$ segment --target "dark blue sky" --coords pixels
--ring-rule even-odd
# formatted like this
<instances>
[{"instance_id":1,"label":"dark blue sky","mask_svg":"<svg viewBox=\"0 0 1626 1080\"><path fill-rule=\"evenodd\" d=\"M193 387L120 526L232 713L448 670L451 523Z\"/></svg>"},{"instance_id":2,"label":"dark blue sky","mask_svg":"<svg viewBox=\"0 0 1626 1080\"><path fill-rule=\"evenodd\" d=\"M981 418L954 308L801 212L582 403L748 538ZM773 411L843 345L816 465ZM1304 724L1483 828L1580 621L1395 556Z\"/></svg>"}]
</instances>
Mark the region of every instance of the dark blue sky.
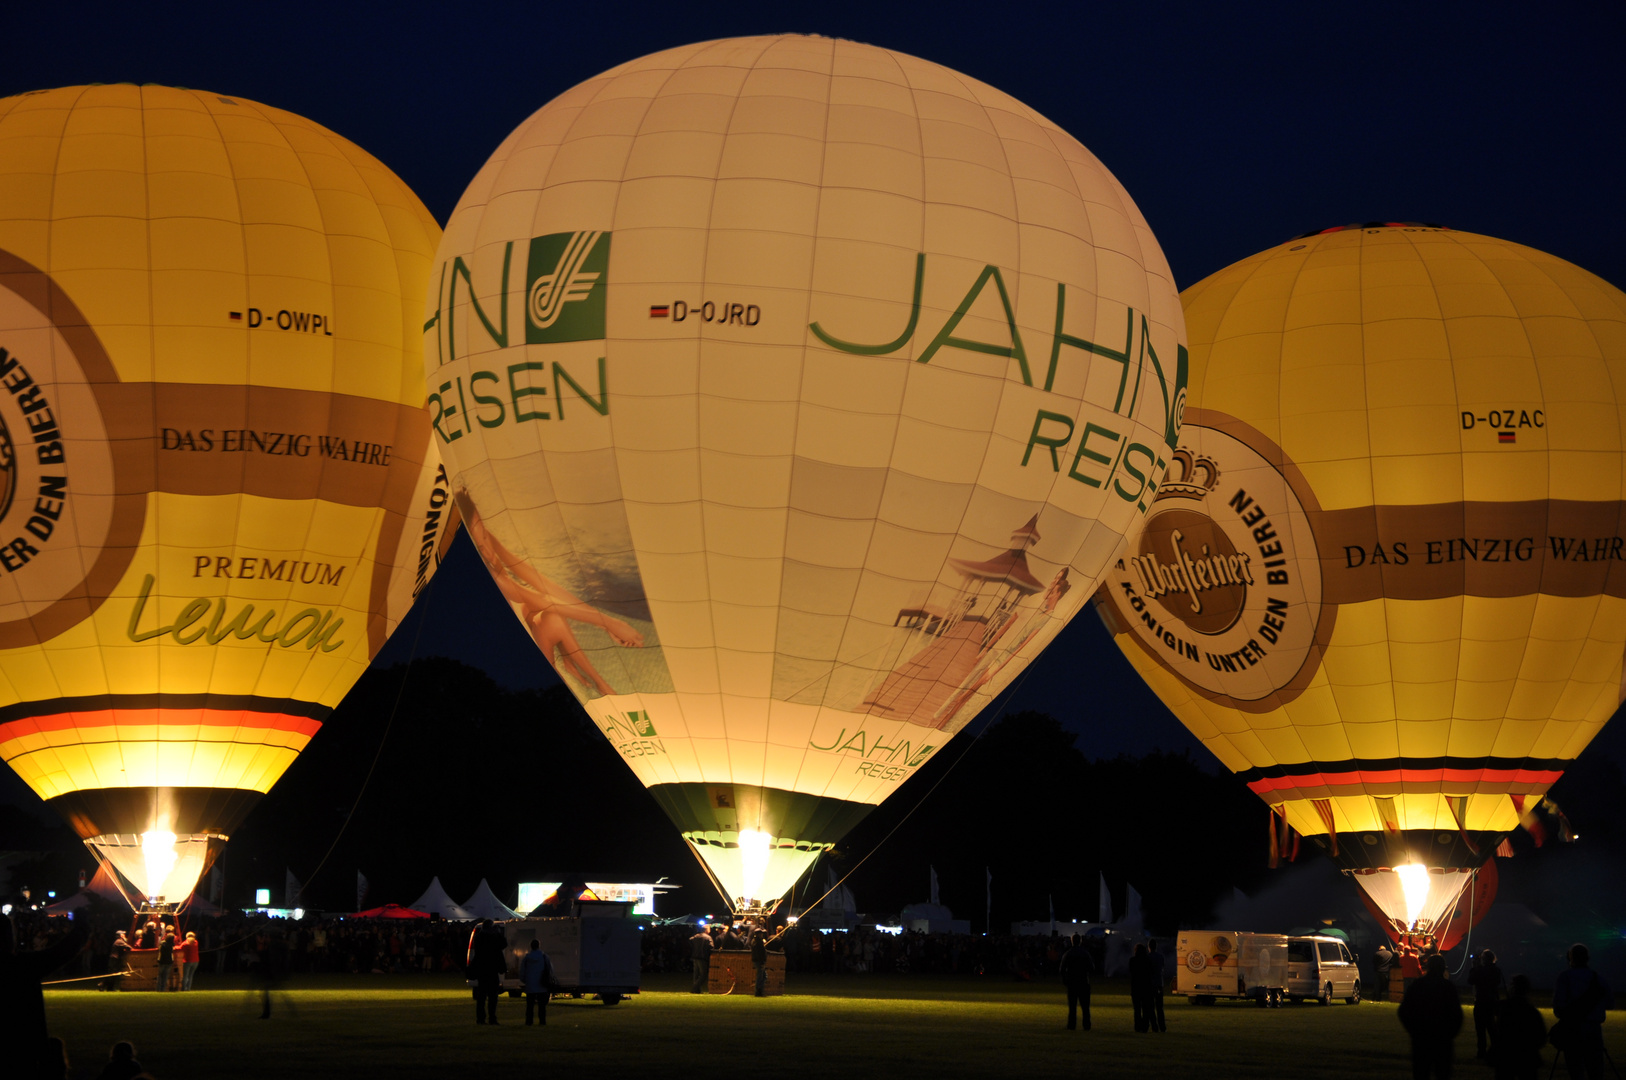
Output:
<instances>
[{"instance_id":1,"label":"dark blue sky","mask_svg":"<svg viewBox=\"0 0 1626 1080\"><path fill-rule=\"evenodd\" d=\"M1622 183L1626 115L1626 8L1619 4L1319 3L1243 5L1044 3L505 4L305 4L27 5L7 10L0 95L83 82L159 82L239 95L307 115L368 149L401 175L443 223L472 174L507 133L551 97L607 67L661 48L714 37L794 31L845 37L903 50L963 71L1010 92L1072 132L1117 174L1150 220L1182 287L1295 233L1358 220L1423 220L1504 237L1558 254L1618 284L1626 284ZM1091 616L1085 615L1054 644L1014 696L1014 707L1044 708L1078 731L1091 756L1190 746L1211 760L1144 688ZM553 677L461 541L431 594L418 654L450 655L484 668L505 685L539 685ZM380 660L404 659L412 643L414 619Z\"/></svg>"}]
</instances>

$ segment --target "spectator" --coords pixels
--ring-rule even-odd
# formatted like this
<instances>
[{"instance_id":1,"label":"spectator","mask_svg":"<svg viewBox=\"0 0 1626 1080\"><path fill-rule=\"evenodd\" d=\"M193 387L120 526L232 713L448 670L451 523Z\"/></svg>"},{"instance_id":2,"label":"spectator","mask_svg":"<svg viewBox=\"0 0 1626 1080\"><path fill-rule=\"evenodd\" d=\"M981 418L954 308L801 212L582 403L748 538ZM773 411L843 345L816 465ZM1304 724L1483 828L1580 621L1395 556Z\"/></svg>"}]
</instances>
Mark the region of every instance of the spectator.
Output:
<instances>
[{"instance_id":1,"label":"spectator","mask_svg":"<svg viewBox=\"0 0 1626 1080\"><path fill-rule=\"evenodd\" d=\"M46 976L72 959L83 947L88 937L87 927L77 922L65 937L42 948L20 952L15 948L16 928L8 915L0 915L0 1062L30 1062L29 1070L37 1075L45 1065L48 1033L41 982Z\"/></svg>"},{"instance_id":2,"label":"spectator","mask_svg":"<svg viewBox=\"0 0 1626 1080\"><path fill-rule=\"evenodd\" d=\"M113 1045L108 1063L104 1066L99 1075L99 1080L132 1080L146 1071L135 1057L135 1048L131 1042L122 1041Z\"/></svg>"},{"instance_id":3,"label":"spectator","mask_svg":"<svg viewBox=\"0 0 1626 1080\"><path fill-rule=\"evenodd\" d=\"M1059 958L1059 972L1067 992L1068 1010L1066 1027L1070 1030L1075 1028L1077 1010L1082 1009L1082 1030L1091 1030L1091 1014L1090 1010L1091 990L1090 975L1093 964L1087 951L1083 946L1081 936L1074 934L1071 946Z\"/></svg>"},{"instance_id":4,"label":"spectator","mask_svg":"<svg viewBox=\"0 0 1626 1080\"><path fill-rule=\"evenodd\" d=\"M1473 1017L1476 1036L1476 1057L1481 1060L1489 1059L1489 1037L1504 986L1504 975L1497 964L1495 952L1486 948L1475 956L1467 979L1474 991Z\"/></svg>"},{"instance_id":5,"label":"spectator","mask_svg":"<svg viewBox=\"0 0 1626 1080\"><path fill-rule=\"evenodd\" d=\"M1537 1080L1542 1062L1541 1049L1547 1042L1547 1027L1539 1011L1529 1000L1530 980L1525 975L1517 975L1512 980L1508 998L1499 1005L1493 1030L1491 1058L1495 1066L1497 1080Z\"/></svg>"},{"instance_id":6,"label":"spectator","mask_svg":"<svg viewBox=\"0 0 1626 1080\"><path fill-rule=\"evenodd\" d=\"M1608 1009L1614 1005L1612 992L1606 981L1589 967L1589 952L1585 945L1577 943L1570 948L1567 955L1569 967L1556 978L1552 998L1552 1007L1556 1022L1548 1037L1554 1046L1563 1055L1572 1080L1592 1080L1606 1076L1606 1055L1601 1030Z\"/></svg>"},{"instance_id":7,"label":"spectator","mask_svg":"<svg viewBox=\"0 0 1626 1080\"><path fill-rule=\"evenodd\" d=\"M522 959L519 972L526 996L526 1026L532 1025L533 1009L538 1023L546 1027L546 1012L549 995L554 979L551 960L541 949L539 940L532 939L526 956Z\"/></svg>"},{"instance_id":8,"label":"spectator","mask_svg":"<svg viewBox=\"0 0 1626 1080\"><path fill-rule=\"evenodd\" d=\"M1398 1013L1401 1022L1411 1037L1414 1080L1426 1080L1431 1076L1449 1080L1453 1064L1453 1042L1462 1025L1463 1018L1458 991L1447 979L1444 958L1436 953L1429 957L1423 975L1406 988Z\"/></svg>"}]
</instances>

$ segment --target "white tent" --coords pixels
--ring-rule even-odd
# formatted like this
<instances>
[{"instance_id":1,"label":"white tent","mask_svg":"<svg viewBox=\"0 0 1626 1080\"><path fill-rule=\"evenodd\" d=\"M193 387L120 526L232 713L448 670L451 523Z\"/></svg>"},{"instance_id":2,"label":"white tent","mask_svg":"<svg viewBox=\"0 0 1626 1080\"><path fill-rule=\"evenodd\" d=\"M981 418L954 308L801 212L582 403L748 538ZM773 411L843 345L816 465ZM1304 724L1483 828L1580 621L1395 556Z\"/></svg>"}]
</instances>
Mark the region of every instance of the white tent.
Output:
<instances>
[{"instance_id":1,"label":"white tent","mask_svg":"<svg viewBox=\"0 0 1626 1080\"><path fill-rule=\"evenodd\" d=\"M427 913L452 921L467 921L477 918L452 900L436 875L424 894L411 904L407 905L410 909Z\"/></svg>"},{"instance_id":2,"label":"white tent","mask_svg":"<svg viewBox=\"0 0 1626 1080\"><path fill-rule=\"evenodd\" d=\"M486 879L482 878L477 890L462 906L471 918L500 920L518 918L520 914L499 900L491 889Z\"/></svg>"}]
</instances>

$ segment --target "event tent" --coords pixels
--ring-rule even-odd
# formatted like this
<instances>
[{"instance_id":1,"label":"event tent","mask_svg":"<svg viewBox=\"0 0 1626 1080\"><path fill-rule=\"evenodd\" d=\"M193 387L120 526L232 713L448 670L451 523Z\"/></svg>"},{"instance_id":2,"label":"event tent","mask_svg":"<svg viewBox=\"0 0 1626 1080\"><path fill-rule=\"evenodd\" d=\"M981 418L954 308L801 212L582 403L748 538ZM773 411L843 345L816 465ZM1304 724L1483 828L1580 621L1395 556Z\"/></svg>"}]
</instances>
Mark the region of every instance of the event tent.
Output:
<instances>
[{"instance_id":1,"label":"event tent","mask_svg":"<svg viewBox=\"0 0 1626 1080\"><path fill-rule=\"evenodd\" d=\"M414 910L428 914L433 914L450 921L467 921L476 917L452 900L436 875L422 896L408 906Z\"/></svg>"},{"instance_id":2,"label":"event tent","mask_svg":"<svg viewBox=\"0 0 1626 1080\"><path fill-rule=\"evenodd\" d=\"M482 878L477 891L461 905L471 918L500 920L519 918L519 913L499 900L491 889L486 879Z\"/></svg>"},{"instance_id":3,"label":"event tent","mask_svg":"<svg viewBox=\"0 0 1626 1080\"><path fill-rule=\"evenodd\" d=\"M354 917L361 918L414 919L426 919L430 917L428 913L395 904L390 903L376 908L356 912Z\"/></svg>"},{"instance_id":4,"label":"event tent","mask_svg":"<svg viewBox=\"0 0 1626 1080\"><path fill-rule=\"evenodd\" d=\"M64 914L81 909L90 903L93 896L115 903L128 905L126 900L114 878L108 864L98 864L97 871L84 888L78 892L44 908L45 912L53 915Z\"/></svg>"}]
</instances>

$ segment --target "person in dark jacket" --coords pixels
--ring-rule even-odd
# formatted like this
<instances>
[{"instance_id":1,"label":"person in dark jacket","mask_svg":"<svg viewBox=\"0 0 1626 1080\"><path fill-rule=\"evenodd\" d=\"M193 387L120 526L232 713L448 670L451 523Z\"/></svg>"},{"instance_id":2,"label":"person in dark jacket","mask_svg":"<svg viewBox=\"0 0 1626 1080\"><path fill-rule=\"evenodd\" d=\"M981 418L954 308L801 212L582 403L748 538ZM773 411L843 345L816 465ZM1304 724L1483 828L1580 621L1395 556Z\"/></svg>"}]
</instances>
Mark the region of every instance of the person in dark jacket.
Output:
<instances>
[{"instance_id":1,"label":"person in dark jacket","mask_svg":"<svg viewBox=\"0 0 1626 1080\"><path fill-rule=\"evenodd\" d=\"M754 996L766 996L767 957L767 934L761 930L757 930L752 936L750 950L755 979L755 987Z\"/></svg>"},{"instance_id":2,"label":"person in dark jacket","mask_svg":"<svg viewBox=\"0 0 1626 1080\"><path fill-rule=\"evenodd\" d=\"M1383 1001L1388 1000L1391 974L1395 960L1395 954L1381 941L1374 954L1375 992L1371 996L1374 1000Z\"/></svg>"},{"instance_id":3,"label":"person in dark jacket","mask_svg":"<svg viewBox=\"0 0 1626 1080\"><path fill-rule=\"evenodd\" d=\"M1430 1077L1449 1080L1453 1066L1453 1041L1463 1025L1463 1013L1457 988L1447 979L1445 959L1437 954L1429 956L1423 975L1406 988L1398 1013L1401 1022L1411 1037L1413 1080L1426 1080Z\"/></svg>"},{"instance_id":4,"label":"person in dark jacket","mask_svg":"<svg viewBox=\"0 0 1626 1080\"><path fill-rule=\"evenodd\" d=\"M1093 963L1080 935L1074 934L1070 947L1062 955L1059 962L1059 973L1067 993L1068 1009L1066 1028L1072 1031L1077 1025L1077 1013L1082 1010L1082 1030L1091 1030L1091 976Z\"/></svg>"},{"instance_id":5,"label":"person in dark jacket","mask_svg":"<svg viewBox=\"0 0 1626 1080\"><path fill-rule=\"evenodd\" d=\"M710 958L715 946L713 936L703 927L690 940L690 953L693 975L691 993L704 994L709 992L709 970Z\"/></svg>"},{"instance_id":6,"label":"person in dark jacket","mask_svg":"<svg viewBox=\"0 0 1626 1080\"><path fill-rule=\"evenodd\" d=\"M506 936L489 918L481 921L471 933L467 962L467 976L475 982L473 992L476 1008L477 1024L498 1024L496 1008L501 989L500 980L506 969Z\"/></svg>"},{"instance_id":7,"label":"person in dark jacket","mask_svg":"<svg viewBox=\"0 0 1626 1080\"><path fill-rule=\"evenodd\" d=\"M132 950L125 931L116 931L109 953L107 964L107 978L98 985L98 989L105 991L119 991L125 974L128 969L128 957Z\"/></svg>"},{"instance_id":8,"label":"person in dark jacket","mask_svg":"<svg viewBox=\"0 0 1626 1080\"><path fill-rule=\"evenodd\" d=\"M1137 944L1128 965L1131 998L1133 1010L1134 1031L1141 1033L1156 1030L1154 1026L1152 991L1157 979L1157 973L1153 961L1145 944Z\"/></svg>"},{"instance_id":9,"label":"person in dark jacket","mask_svg":"<svg viewBox=\"0 0 1626 1080\"><path fill-rule=\"evenodd\" d=\"M1161 952L1155 939L1149 941L1148 962L1148 1003L1151 1009L1149 1017L1152 1031L1166 1032L1166 1024L1164 1006L1164 991L1169 975L1166 958Z\"/></svg>"},{"instance_id":10,"label":"person in dark jacket","mask_svg":"<svg viewBox=\"0 0 1626 1080\"><path fill-rule=\"evenodd\" d=\"M1537 1080L1542 1062L1541 1049L1547 1042L1547 1028L1541 1013L1529 1000L1530 982L1528 976L1518 975L1512 979L1508 998L1499 1005L1491 1034L1491 1059L1495 1067L1497 1080Z\"/></svg>"},{"instance_id":11,"label":"person in dark jacket","mask_svg":"<svg viewBox=\"0 0 1626 1080\"><path fill-rule=\"evenodd\" d=\"M1553 1044L1564 1056L1572 1080L1592 1080L1607 1076L1606 1053L1600 1029L1606 1018L1606 1010L1614 1005L1613 994L1606 981L1589 967L1589 949L1577 942L1568 952L1569 967L1556 978L1552 996L1552 1009L1557 1022L1549 1036Z\"/></svg>"},{"instance_id":12,"label":"person in dark jacket","mask_svg":"<svg viewBox=\"0 0 1626 1080\"><path fill-rule=\"evenodd\" d=\"M165 935L158 947L158 953L156 971L156 991L169 991L171 975L174 969L174 956L176 944L173 932Z\"/></svg>"},{"instance_id":13,"label":"person in dark jacket","mask_svg":"<svg viewBox=\"0 0 1626 1080\"><path fill-rule=\"evenodd\" d=\"M76 922L66 937L43 949L24 951L16 950L15 929L8 915L0 915L0 1063L27 1063L15 1073L6 1068L7 1075L36 1076L44 1073L48 1034L41 981L80 952L89 937L85 925Z\"/></svg>"},{"instance_id":14,"label":"person in dark jacket","mask_svg":"<svg viewBox=\"0 0 1626 1080\"><path fill-rule=\"evenodd\" d=\"M1504 988L1504 974L1497 964L1495 952L1486 948L1476 955L1467 979L1474 991L1473 1017L1476 1036L1477 1057L1482 1060L1489 1058L1489 1035L1495 1020L1496 1011Z\"/></svg>"},{"instance_id":15,"label":"person in dark jacket","mask_svg":"<svg viewBox=\"0 0 1626 1080\"><path fill-rule=\"evenodd\" d=\"M533 1022L533 1012L540 1026L546 1026L546 1010L554 979L551 960L541 948L540 940L532 938L528 953L521 960L519 973L526 997L526 1015L525 1024L529 1027Z\"/></svg>"}]
</instances>

